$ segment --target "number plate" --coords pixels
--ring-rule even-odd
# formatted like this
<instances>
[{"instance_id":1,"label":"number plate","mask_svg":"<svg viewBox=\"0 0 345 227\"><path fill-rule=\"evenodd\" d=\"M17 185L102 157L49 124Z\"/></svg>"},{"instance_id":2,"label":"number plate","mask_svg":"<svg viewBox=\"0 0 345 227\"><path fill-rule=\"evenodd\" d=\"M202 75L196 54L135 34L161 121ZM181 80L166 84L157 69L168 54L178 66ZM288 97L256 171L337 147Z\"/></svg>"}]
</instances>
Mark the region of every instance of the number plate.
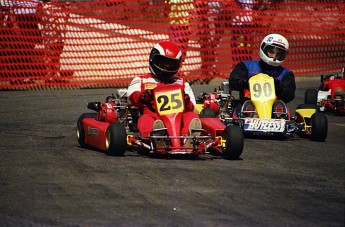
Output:
<instances>
[{"instance_id":1,"label":"number plate","mask_svg":"<svg viewBox=\"0 0 345 227\"><path fill-rule=\"evenodd\" d=\"M251 99L254 103L256 100L260 101L263 99L275 99L275 96L274 79L266 74L258 74L250 78L249 83L251 95Z\"/></svg>"},{"instance_id":2,"label":"number plate","mask_svg":"<svg viewBox=\"0 0 345 227\"><path fill-rule=\"evenodd\" d=\"M271 132L284 132L286 124L286 121L283 119L267 119L251 118L248 118L244 119L244 130L246 131L250 131Z\"/></svg>"},{"instance_id":3,"label":"number plate","mask_svg":"<svg viewBox=\"0 0 345 227\"><path fill-rule=\"evenodd\" d=\"M157 106L157 108L159 115L163 115L176 113L185 111L184 110L183 101L181 90L171 90L173 91L168 91L159 93L155 93L155 97Z\"/></svg>"}]
</instances>

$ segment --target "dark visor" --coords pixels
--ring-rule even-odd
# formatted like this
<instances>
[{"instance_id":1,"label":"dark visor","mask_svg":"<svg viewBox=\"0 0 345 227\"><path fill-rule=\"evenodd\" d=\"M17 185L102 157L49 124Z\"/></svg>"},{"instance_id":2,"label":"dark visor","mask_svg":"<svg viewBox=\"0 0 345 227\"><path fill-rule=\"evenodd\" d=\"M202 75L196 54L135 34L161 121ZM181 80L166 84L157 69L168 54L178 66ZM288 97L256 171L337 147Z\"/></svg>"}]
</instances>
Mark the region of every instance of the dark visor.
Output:
<instances>
[{"instance_id":1,"label":"dark visor","mask_svg":"<svg viewBox=\"0 0 345 227\"><path fill-rule=\"evenodd\" d=\"M165 56L159 55L155 55L153 60L154 60L156 66L161 69L166 71L175 72L179 69L181 62L181 60L170 58L169 58Z\"/></svg>"},{"instance_id":2,"label":"dark visor","mask_svg":"<svg viewBox=\"0 0 345 227\"><path fill-rule=\"evenodd\" d=\"M266 45L268 46L265 46L263 50L265 54L269 57L268 53L269 54L271 54L271 55L275 54L274 60L275 59L279 61L281 61L285 60L287 53L288 52L284 49L278 46Z\"/></svg>"}]
</instances>

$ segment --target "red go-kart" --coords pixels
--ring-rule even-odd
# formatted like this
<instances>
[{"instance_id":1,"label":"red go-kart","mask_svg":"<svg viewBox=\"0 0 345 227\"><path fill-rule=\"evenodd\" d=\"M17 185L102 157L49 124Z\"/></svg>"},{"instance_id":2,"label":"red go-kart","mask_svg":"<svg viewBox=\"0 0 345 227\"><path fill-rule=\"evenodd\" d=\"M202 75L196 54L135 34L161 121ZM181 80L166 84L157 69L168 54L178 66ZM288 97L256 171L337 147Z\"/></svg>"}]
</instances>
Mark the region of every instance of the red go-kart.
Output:
<instances>
[{"instance_id":1,"label":"red go-kart","mask_svg":"<svg viewBox=\"0 0 345 227\"><path fill-rule=\"evenodd\" d=\"M242 153L243 149L244 137L241 129L235 125L230 125L226 126L216 117L210 117L206 114L200 113L200 118L202 125L202 129L192 129L193 134L199 135L181 135L181 131L182 115L184 111L184 93L181 86L175 84L158 87L154 89L154 99L156 110L164 124L165 128L158 129L154 129L149 136L141 136L137 128L137 121L141 114L140 110L136 107L129 104L127 97L126 90L120 90L114 95L107 97L106 102L92 102L88 103L88 108L96 111L98 113L85 113L80 116L77 123L77 140L82 147L93 147L105 151L108 155L123 156L126 150L144 150L151 154L173 154L198 155L206 153L220 154L226 159L238 159ZM184 141L187 139L192 140L189 146L185 146Z\"/></svg>"},{"instance_id":2,"label":"red go-kart","mask_svg":"<svg viewBox=\"0 0 345 227\"><path fill-rule=\"evenodd\" d=\"M314 89L310 89L306 90L305 97L305 104L318 104L320 111L331 112L341 115L345 115L345 68L343 68L340 74L332 75L334 74L328 75L321 75L321 84L318 90Z\"/></svg>"}]
</instances>

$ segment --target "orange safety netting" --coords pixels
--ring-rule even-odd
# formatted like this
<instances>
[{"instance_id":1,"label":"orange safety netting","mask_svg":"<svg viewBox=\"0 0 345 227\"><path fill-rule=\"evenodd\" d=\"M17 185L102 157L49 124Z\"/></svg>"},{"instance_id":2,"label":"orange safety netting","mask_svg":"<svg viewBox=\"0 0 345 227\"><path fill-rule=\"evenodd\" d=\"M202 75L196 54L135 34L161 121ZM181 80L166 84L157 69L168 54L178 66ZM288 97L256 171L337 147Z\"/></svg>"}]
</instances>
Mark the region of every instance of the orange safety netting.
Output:
<instances>
[{"instance_id":1,"label":"orange safety netting","mask_svg":"<svg viewBox=\"0 0 345 227\"><path fill-rule=\"evenodd\" d=\"M126 86L132 78L149 72L148 58L152 45L161 40L171 40L178 43L183 50L185 55L180 75L190 81L207 81L213 78L227 78L234 65L241 60L259 59L259 47L262 39L269 33L280 33L288 39L290 44L289 56L283 65L292 70L296 76L303 75L312 75L337 71L345 66L345 5L343 1L329 0L292 1L288 0L273 1L227 0L210 1L204 0L165 0L117 1L113 0L93 1L45 1L41 2L30 0L23 1L1 0L0 71L0 89L6 89L55 86L60 87L83 87Z\"/></svg>"}]
</instances>

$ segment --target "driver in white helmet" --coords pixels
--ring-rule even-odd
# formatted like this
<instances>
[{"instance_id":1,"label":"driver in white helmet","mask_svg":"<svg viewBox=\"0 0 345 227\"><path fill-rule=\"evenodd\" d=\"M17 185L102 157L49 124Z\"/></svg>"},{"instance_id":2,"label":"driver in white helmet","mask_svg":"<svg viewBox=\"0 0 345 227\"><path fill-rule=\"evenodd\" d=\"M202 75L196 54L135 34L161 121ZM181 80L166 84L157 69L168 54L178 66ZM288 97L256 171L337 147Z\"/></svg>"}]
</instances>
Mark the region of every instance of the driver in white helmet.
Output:
<instances>
[{"instance_id":1,"label":"driver in white helmet","mask_svg":"<svg viewBox=\"0 0 345 227\"><path fill-rule=\"evenodd\" d=\"M240 98L242 99L249 98L242 92L246 89L248 89L248 82L249 78L259 73L269 74L268 75L274 78L277 98L281 100L286 103L290 102L294 99L296 87L294 74L289 70L281 66L287 56L289 49L289 44L286 38L279 34L270 34L265 37L262 41L260 47L260 61L249 60L244 62L239 62L234 68L229 77L229 85L230 89L240 91Z\"/></svg>"},{"instance_id":2,"label":"driver in white helmet","mask_svg":"<svg viewBox=\"0 0 345 227\"><path fill-rule=\"evenodd\" d=\"M139 131L142 136L148 136L153 129L164 128L164 125L157 113L155 111L153 99L153 89L156 87L168 84L178 84L183 86L185 95L184 97L185 109L182 119L183 119L182 126L181 135L186 135L190 133L190 128L201 128L201 122L198 116L194 111L194 107L196 103L194 94L188 82L176 75L182 63L182 51L175 43L168 41L161 41L154 45L149 56L149 68L150 72L142 76L133 78L128 88L128 95L130 103L140 108L142 114L139 118L138 123L138 127Z\"/></svg>"}]
</instances>

